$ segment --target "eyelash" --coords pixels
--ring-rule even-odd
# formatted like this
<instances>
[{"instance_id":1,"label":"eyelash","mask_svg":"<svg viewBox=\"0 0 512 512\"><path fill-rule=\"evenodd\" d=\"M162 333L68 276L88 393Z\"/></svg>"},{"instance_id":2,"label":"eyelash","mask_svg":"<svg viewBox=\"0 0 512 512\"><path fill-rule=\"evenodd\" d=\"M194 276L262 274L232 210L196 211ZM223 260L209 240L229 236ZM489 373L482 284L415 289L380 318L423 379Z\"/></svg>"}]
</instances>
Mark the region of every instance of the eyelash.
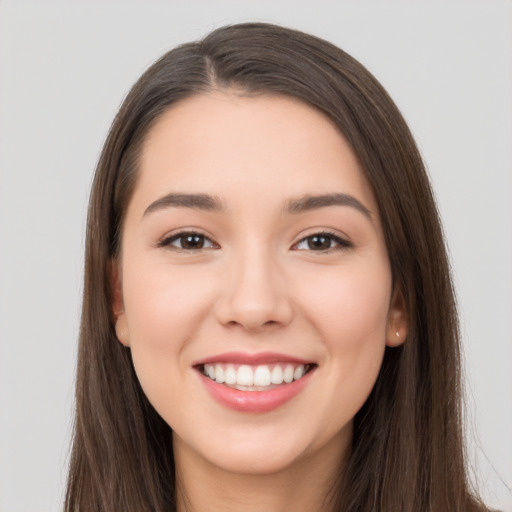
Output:
<instances>
[{"instance_id":1,"label":"eyelash","mask_svg":"<svg viewBox=\"0 0 512 512\"><path fill-rule=\"evenodd\" d=\"M162 248L166 247L179 252L194 252L202 250L207 250L219 248L219 246L204 234L194 231L183 231L164 238L157 243L157 247ZM303 238L292 247L293 250L303 251L307 250L312 252L327 253L334 251L348 249L354 246L352 243L342 238L337 234L327 231L321 231L307 236ZM200 239L198 243L202 242L203 246L196 248L190 248L178 247L171 245L175 242L181 240L181 246L185 237L195 237ZM325 249L315 250L310 248L308 241L312 241L315 238L321 238L330 240L331 246ZM308 248L299 249L298 246L304 243L308 243ZM208 243L210 247L204 247L204 243ZM332 246L333 242L336 245Z\"/></svg>"},{"instance_id":2,"label":"eyelash","mask_svg":"<svg viewBox=\"0 0 512 512\"><path fill-rule=\"evenodd\" d=\"M326 249L315 250L310 248L302 249L294 249L297 250L308 250L313 252L326 253L339 250L344 250L353 247L353 244L347 240L332 232L326 231L322 231L320 232L314 233L303 238L293 246L296 247L303 243L308 243L308 240L312 240L314 238L321 238L328 239L336 245L329 247Z\"/></svg>"},{"instance_id":3,"label":"eyelash","mask_svg":"<svg viewBox=\"0 0 512 512\"><path fill-rule=\"evenodd\" d=\"M220 247L214 242L210 238L203 234L195 231L183 231L166 237L159 241L157 245L159 248L166 247L176 251L183 252L193 252L206 249L207 250ZM172 243L181 239L182 241L187 237L195 237L200 238L203 242L208 241L211 247L188 248L180 247L173 246Z\"/></svg>"}]
</instances>

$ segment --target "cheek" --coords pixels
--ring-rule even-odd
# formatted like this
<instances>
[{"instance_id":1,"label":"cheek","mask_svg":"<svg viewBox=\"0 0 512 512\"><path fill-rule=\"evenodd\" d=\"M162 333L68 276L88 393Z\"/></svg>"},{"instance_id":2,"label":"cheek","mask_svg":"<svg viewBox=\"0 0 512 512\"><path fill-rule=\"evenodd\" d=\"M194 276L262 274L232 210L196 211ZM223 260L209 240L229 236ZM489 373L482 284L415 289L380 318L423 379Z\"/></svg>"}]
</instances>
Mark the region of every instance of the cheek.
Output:
<instances>
[{"instance_id":1,"label":"cheek","mask_svg":"<svg viewBox=\"0 0 512 512\"><path fill-rule=\"evenodd\" d=\"M380 334L384 342L391 291L391 282L390 273L385 265L379 265L376 269L360 268L340 269L322 274L317 274L313 286L303 287L301 294L304 298L305 307L309 312L309 318L320 330L330 333L329 340L338 340L340 344L356 344L376 334Z\"/></svg>"},{"instance_id":2,"label":"cheek","mask_svg":"<svg viewBox=\"0 0 512 512\"><path fill-rule=\"evenodd\" d=\"M308 303L303 307L309 311L308 320L320 335L325 348L324 366L327 370L325 376L328 384L320 399L322 410L326 412L322 422L330 427L326 429L325 435L333 434L340 426L349 423L365 402L374 385L380 370L385 349L386 331L391 288L391 279L389 269L384 265L373 269L352 267L349 273L340 272L326 277L307 295Z\"/></svg>"},{"instance_id":3,"label":"cheek","mask_svg":"<svg viewBox=\"0 0 512 512\"><path fill-rule=\"evenodd\" d=\"M184 356L189 342L206 311L210 293L204 286L196 271L195 278L191 278L190 272L185 269L172 269L163 265L147 266L125 266L123 277L123 295L130 336L130 344L134 365L140 381L148 397L152 397L157 389L169 389L170 382L185 368Z\"/></svg>"},{"instance_id":4,"label":"cheek","mask_svg":"<svg viewBox=\"0 0 512 512\"><path fill-rule=\"evenodd\" d=\"M133 343L141 342L148 343L157 343L161 342L166 345L179 334L179 338L186 338L189 329L193 327L198 318L202 313L202 308L208 301L210 294L197 270L191 271L184 268L172 268L161 264L150 267L134 267L132 272L128 266L123 277L123 293L125 308L129 322L130 335Z\"/></svg>"},{"instance_id":5,"label":"cheek","mask_svg":"<svg viewBox=\"0 0 512 512\"><path fill-rule=\"evenodd\" d=\"M389 269L384 263L375 266L361 265L353 265L348 269L338 269L323 274L317 273L314 285L302 290L301 295L304 299L302 305L308 316L308 321L320 335L325 348L326 360L333 370L330 375L333 387L337 389L341 387L358 400L364 400L371 389L379 372L385 348L386 331L391 290L391 278Z\"/></svg>"}]
</instances>

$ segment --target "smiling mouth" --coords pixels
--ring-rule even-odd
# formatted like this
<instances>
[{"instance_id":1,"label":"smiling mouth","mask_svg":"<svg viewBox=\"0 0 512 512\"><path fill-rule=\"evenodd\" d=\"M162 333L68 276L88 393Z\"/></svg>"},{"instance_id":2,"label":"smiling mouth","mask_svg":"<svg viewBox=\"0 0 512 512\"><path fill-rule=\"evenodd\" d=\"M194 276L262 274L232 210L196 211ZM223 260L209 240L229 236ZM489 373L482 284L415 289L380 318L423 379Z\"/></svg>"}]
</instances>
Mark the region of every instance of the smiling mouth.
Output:
<instances>
[{"instance_id":1,"label":"smiling mouth","mask_svg":"<svg viewBox=\"0 0 512 512\"><path fill-rule=\"evenodd\" d=\"M203 364L198 366L198 370L204 375L217 383L222 384L230 388L242 391L267 391L300 380L317 366L314 364L279 363L264 365L256 365L221 363Z\"/></svg>"}]
</instances>

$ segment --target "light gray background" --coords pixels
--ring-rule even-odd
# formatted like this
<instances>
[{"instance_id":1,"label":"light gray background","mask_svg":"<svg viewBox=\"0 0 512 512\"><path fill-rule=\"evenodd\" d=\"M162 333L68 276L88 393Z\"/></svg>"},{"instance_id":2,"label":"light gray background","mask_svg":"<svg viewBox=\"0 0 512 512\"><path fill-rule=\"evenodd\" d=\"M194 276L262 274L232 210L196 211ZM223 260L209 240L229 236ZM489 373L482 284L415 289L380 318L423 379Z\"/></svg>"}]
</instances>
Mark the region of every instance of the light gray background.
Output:
<instances>
[{"instance_id":1,"label":"light gray background","mask_svg":"<svg viewBox=\"0 0 512 512\"><path fill-rule=\"evenodd\" d=\"M381 81L398 103L417 138L434 182L451 252L459 300L467 366L470 455L483 496L495 507L512 511L512 180L512 2L495 0L420 2L272 1L104 2L31 2L17 0L0 2L0 512L59 511L65 479L72 410L76 343L80 304L84 223L89 185L99 151L110 123L127 89L150 63L175 44L193 39L224 23L250 20L271 21L312 32L337 44L362 61Z\"/></svg>"}]
</instances>

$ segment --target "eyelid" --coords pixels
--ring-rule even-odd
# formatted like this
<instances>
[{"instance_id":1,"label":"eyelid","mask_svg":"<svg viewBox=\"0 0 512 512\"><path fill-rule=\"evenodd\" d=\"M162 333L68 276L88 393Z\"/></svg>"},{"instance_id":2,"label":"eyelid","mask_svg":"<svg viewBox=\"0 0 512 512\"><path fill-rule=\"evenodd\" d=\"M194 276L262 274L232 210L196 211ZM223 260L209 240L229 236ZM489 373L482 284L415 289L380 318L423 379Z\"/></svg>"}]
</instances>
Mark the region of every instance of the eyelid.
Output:
<instances>
[{"instance_id":1,"label":"eyelid","mask_svg":"<svg viewBox=\"0 0 512 512\"><path fill-rule=\"evenodd\" d=\"M175 231L168 233L163 236L156 242L155 247L160 248L168 248L178 252L198 252L204 250L218 249L220 246L211 235L206 233L201 229L192 227L190 228L181 228ZM299 240L292 245L291 250L326 253L338 250L344 250L353 247L353 243L345 236L336 231L329 229L317 229L307 234L303 234ZM210 243L211 247L202 247L195 249L189 249L172 246L172 242L182 237L191 235L196 235L202 237ZM296 249L299 244L314 236L322 236L327 237L334 241L336 245L327 249L321 249L317 250L311 249Z\"/></svg>"},{"instance_id":2,"label":"eyelid","mask_svg":"<svg viewBox=\"0 0 512 512\"><path fill-rule=\"evenodd\" d=\"M220 247L218 243L213 238L210 234L206 234L202 229L190 227L192 228L181 228L175 231L166 234L159 239L155 245L158 248L166 248L171 249L177 252L199 252L203 250L207 250L216 249ZM211 243L212 247L206 247L195 249L188 249L172 246L171 243L179 239L188 235L196 235L202 237Z\"/></svg>"},{"instance_id":3,"label":"eyelid","mask_svg":"<svg viewBox=\"0 0 512 512\"><path fill-rule=\"evenodd\" d=\"M296 242L292 246L291 250L314 252L322 253L324 254L332 251L341 250L345 250L353 247L353 243L347 237L343 235L338 232L328 229L319 229L312 232L303 236ZM301 243L305 241L309 238L315 236L323 236L331 238L337 245L324 250L302 249L295 248Z\"/></svg>"}]
</instances>

